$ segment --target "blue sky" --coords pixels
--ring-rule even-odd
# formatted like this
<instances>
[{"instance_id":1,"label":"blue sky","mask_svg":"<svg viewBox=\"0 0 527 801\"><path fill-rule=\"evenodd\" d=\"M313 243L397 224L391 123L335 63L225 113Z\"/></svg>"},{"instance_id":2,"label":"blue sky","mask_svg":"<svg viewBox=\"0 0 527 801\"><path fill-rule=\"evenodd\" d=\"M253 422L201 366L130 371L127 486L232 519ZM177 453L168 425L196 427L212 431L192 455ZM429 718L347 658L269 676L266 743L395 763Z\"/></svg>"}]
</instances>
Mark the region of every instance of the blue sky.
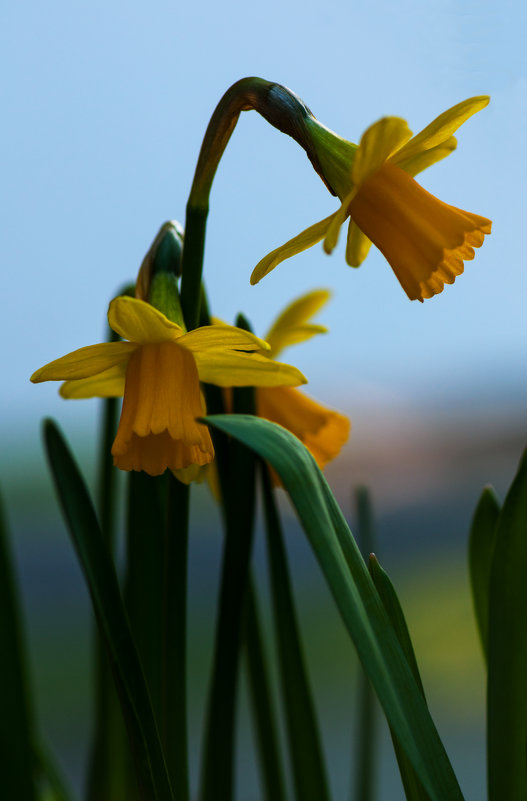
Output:
<instances>
[{"instance_id":1,"label":"blue sky","mask_svg":"<svg viewBox=\"0 0 527 801\"><path fill-rule=\"evenodd\" d=\"M72 1L20 2L2 5L0 24L3 94L2 235L3 308L1 317L4 375L1 423L3 435L21 430L36 439L39 417L52 414L71 426L94 417L95 403L60 401L54 385L31 386L27 380L34 369L68 351L101 340L107 302L122 284L132 279L161 222L172 217L184 222L184 209L203 133L215 105L230 83L250 74L284 83L300 95L321 121L354 142L371 122L386 114L402 115L416 132L447 107L471 95L490 93L492 104L459 130L457 152L422 175L422 185L449 203L494 219L494 232L461 277L441 295L423 304L409 302L381 254L373 250L359 271L345 266L342 244L330 258L318 246L285 263L254 288L248 284L253 266L269 251L337 207L298 146L254 113L243 114L221 163L212 192L205 275L215 314L229 321L242 309L262 335L284 303L315 286L329 287L335 297L319 318L332 332L285 354L307 374L314 396L340 404L347 412L371 402L411 404L420 398L478 394L488 385L510 393L510 386L525 386L527 273L523 254L527 75L524 51L525 11L522 3L458 2L335 2L201 3Z\"/></svg>"}]
</instances>

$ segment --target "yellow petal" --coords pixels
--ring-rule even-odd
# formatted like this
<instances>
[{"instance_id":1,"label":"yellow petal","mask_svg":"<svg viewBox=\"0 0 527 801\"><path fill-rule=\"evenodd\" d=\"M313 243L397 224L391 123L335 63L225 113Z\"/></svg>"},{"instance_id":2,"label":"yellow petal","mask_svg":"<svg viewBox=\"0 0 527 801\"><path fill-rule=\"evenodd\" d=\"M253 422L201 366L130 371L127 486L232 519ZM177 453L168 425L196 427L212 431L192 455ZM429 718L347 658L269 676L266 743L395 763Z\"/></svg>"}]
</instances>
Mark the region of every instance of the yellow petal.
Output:
<instances>
[{"instance_id":1,"label":"yellow petal","mask_svg":"<svg viewBox=\"0 0 527 801\"><path fill-rule=\"evenodd\" d=\"M180 345L195 353L199 351L222 350L229 349L243 351L269 351L270 347L268 343L249 332L236 327L221 323L213 325L200 327L185 334L177 341Z\"/></svg>"},{"instance_id":2,"label":"yellow petal","mask_svg":"<svg viewBox=\"0 0 527 801\"><path fill-rule=\"evenodd\" d=\"M261 260L253 270L250 281L251 285L255 285L281 262L307 249L323 239L333 215L330 216L314 224L280 247L274 250Z\"/></svg>"},{"instance_id":3,"label":"yellow petal","mask_svg":"<svg viewBox=\"0 0 527 801\"><path fill-rule=\"evenodd\" d=\"M81 348L49 363L38 370L32 375L30 380L35 383L51 380L64 380L88 378L104 372L115 365L126 363L137 346L133 343L119 342L115 343L103 343Z\"/></svg>"},{"instance_id":4,"label":"yellow petal","mask_svg":"<svg viewBox=\"0 0 527 801\"><path fill-rule=\"evenodd\" d=\"M321 469L331 460L337 456L349 436L350 422L347 417L318 403L299 390L287 387L278 387L274 388L262 388L257 391L257 406L259 416L277 423L290 431L302 441L311 452Z\"/></svg>"},{"instance_id":5,"label":"yellow petal","mask_svg":"<svg viewBox=\"0 0 527 801\"><path fill-rule=\"evenodd\" d=\"M357 225L354 220L350 220L347 242L346 253L346 262L353 267L359 267L367 256L372 243L370 239L363 233Z\"/></svg>"},{"instance_id":6,"label":"yellow petal","mask_svg":"<svg viewBox=\"0 0 527 801\"><path fill-rule=\"evenodd\" d=\"M374 174L399 147L410 138L412 134L405 120L397 117L385 117L371 125L363 134L351 168L351 189L342 202L341 206L332 219L327 231L323 246L326 253L330 254L337 244L341 226L349 215L349 207L363 183L370 175Z\"/></svg>"},{"instance_id":7,"label":"yellow petal","mask_svg":"<svg viewBox=\"0 0 527 801\"><path fill-rule=\"evenodd\" d=\"M411 154L406 157L400 157L401 150L389 161L413 177L425 169L443 159L452 153L457 148L457 142L456 137L452 136L444 142L432 148L418 152L413 155Z\"/></svg>"},{"instance_id":8,"label":"yellow petal","mask_svg":"<svg viewBox=\"0 0 527 801\"><path fill-rule=\"evenodd\" d=\"M358 187L354 187L344 199L339 209L331 218L323 244L324 251L330 255L337 244L341 226L349 215L349 205L357 193Z\"/></svg>"},{"instance_id":9,"label":"yellow petal","mask_svg":"<svg viewBox=\"0 0 527 801\"><path fill-rule=\"evenodd\" d=\"M399 160L404 160L423 151L428 150L444 142L451 137L460 126L475 113L487 106L490 100L489 96L478 96L464 100L441 114L406 144L397 154L392 162L400 166Z\"/></svg>"},{"instance_id":10,"label":"yellow petal","mask_svg":"<svg viewBox=\"0 0 527 801\"><path fill-rule=\"evenodd\" d=\"M204 465L193 464L186 468L183 468L173 471L176 478L186 485L188 485L193 482L200 484L207 478L210 484L209 472L214 464L212 462Z\"/></svg>"},{"instance_id":11,"label":"yellow petal","mask_svg":"<svg viewBox=\"0 0 527 801\"><path fill-rule=\"evenodd\" d=\"M308 381L296 367L272 360L267 357L257 353L234 352L196 352L194 356L201 381L224 387L243 386L297 386Z\"/></svg>"},{"instance_id":12,"label":"yellow petal","mask_svg":"<svg viewBox=\"0 0 527 801\"><path fill-rule=\"evenodd\" d=\"M122 396L124 392L126 368L126 363L115 366L101 373L89 378L66 381L60 388L59 394L66 399L83 399L95 397L118 397Z\"/></svg>"},{"instance_id":13,"label":"yellow petal","mask_svg":"<svg viewBox=\"0 0 527 801\"><path fill-rule=\"evenodd\" d=\"M371 175L379 169L412 135L405 120L397 117L385 117L376 122L366 130L361 139L359 147L352 166L351 175L353 183L357 188Z\"/></svg>"},{"instance_id":14,"label":"yellow petal","mask_svg":"<svg viewBox=\"0 0 527 801\"><path fill-rule=\"evenodd\" d=\"M297 344L308 339L318 333L324 333L328 330L323 326L308 323L309 319L327 302L331 294L328 290L318 289L305 294L288 305L273 323L266 336L266 340L271 346L270 354L274 359L279 352L290 345Z\"/></svg>"},{"instance_id":15,"label":"yellow petal","mask_svg":"<svg viewBox=\"0 0 527 801\"><path fill-rule=\"evenodd\" d=\"M182 328L168 319L164 314L151 305L142 300L126 296L119 296L110 303L108 314L108 320L110 327L124 339L141 344L156 343L166 341L175 341L184 333Z\"/></svg>"}]
</instances>

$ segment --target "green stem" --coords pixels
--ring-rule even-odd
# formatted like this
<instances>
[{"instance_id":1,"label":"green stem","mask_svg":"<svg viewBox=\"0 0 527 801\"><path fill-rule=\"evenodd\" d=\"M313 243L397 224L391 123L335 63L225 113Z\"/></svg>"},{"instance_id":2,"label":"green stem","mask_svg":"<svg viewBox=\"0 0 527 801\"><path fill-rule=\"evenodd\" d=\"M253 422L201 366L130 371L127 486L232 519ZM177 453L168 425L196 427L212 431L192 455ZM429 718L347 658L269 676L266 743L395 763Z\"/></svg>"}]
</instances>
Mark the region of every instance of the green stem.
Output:
<instances>
[{"instance_id":1,"label":"green stem","mask_svg":"<svg viewBox=\"0 0 527 801\"><path fill-rule=\"evenodd\" d=\"M209 199L212 183L220 160L238 120L240 113L245 110L256 110L272 125L282 132L292 137L303 147L317 172L324 177L305 121L313 116L303 102L292 92L279 84L250 76L239 81L229 88L218 104L211 118L203 140L186 209L185 236L182 263L181 299L184 317L188 330L195 328L198 323L206 223L209 206Z\"/></svg>"},{"instance_id":2,"label":"green stem","mask_svg":"<svg viewBox=\"0 0 527 801\"><path fill-rule=\"evenodd\" d=\"M168 769L175 798L179 801L186 801L189 796L187 714L186 640L187 634L187 577L189 510L190 488L169 475L168 510L164 541L164 570L162 678L161 736L165 751Z\"/></svg>"},{"instance_id":3,"label":"green stem","mask_svg":"<svg viewBox=\"0 0 527 801\"><path fill-rule=\"evenodd\" d=\"M219 601L219 610L216 631L213 672L207 713L202 770L201 801L230 801L233 795L233 770L236 696L243 611L246 592L253 536L255 493L255 460L252 452L237 443L231 443L229 450L230 471L222 470L220 476L226 527ZM237 412L242 409L246 412L254 408L254 394L251 388L233 389L233 407Z\"/></svg>"}]
</instances>

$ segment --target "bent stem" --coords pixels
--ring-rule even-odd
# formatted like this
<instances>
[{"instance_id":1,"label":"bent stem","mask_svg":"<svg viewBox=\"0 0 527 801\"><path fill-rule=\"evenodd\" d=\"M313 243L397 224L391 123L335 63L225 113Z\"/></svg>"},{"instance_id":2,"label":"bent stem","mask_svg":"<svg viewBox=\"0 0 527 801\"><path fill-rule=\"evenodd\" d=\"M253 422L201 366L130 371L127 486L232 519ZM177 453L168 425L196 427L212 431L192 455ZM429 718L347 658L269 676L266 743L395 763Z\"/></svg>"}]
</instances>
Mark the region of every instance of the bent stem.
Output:
<instances>
[{"instance_id":1,"label":"bent stem","mask_svg":"<svg viewBox=\"0 0 527 801\"><path fill-rule=\"evenodd\" d=\"M185 235L182 260L181 302L186 326L190 330L197 326L199 318L200 295L206 226L211 186L220 160L238 120L241 110L255 110L277 129L295 139L305 150L316 171L323 176L305 121L313 116L305 104L293 92L279 84L255 77L249 77L240 80L228 89L218 104L211 118L203 140L186 209Z\"/></svg>"}]
</instances>

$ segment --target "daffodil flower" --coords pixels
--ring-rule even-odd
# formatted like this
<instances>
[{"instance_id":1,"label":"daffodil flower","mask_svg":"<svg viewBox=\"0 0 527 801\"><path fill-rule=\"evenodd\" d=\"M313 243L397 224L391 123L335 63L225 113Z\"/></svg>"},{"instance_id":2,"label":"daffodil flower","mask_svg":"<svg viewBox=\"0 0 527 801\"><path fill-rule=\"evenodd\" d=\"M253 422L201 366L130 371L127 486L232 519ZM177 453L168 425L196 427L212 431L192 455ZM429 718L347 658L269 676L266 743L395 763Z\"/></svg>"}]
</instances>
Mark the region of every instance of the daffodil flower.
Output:
<instances>
[{"instance_id":1,"label":"daffodil flower","mask_svg":"<svg viewBox=\"0 0 527 801\"><path fill-rule=\"evenodd\" d=\"M337 456L349 436L350 422L345 416L322 405L292 386L258 386L255 395L257 415L279 424L290 431L303 442L310 451L321 469ZM267 356L273 361L286 347L304 342L317 334L328 332L326 327L310 322L311 318L329 299L330 293L326 290L318 289L303 295L286 307L276 319L267 333L266 340L270 346ZM217 479L215 475L208 475L213 491L217 496ZM224 394L227 410L231 409L231 396L228 392Z\"/></svg>"},{"instance_id":2,"label":"daffodil flower","mask_svg":"<svg viewBox=\"0 0 527 801\"><path fill-rule=\"evenodd\" d=\"M187 332L151 305L139 299L123 296L113 300L109 305L108 320L111 328L126 341L98 344L79 349L42 367L30 377L34 383L51 380L65 381L59 392L66 398L110 397L124 395L120 422L112 450L115 465L124 470L143 470L151 475L160 475L167 469L186 472L189 481L195 474L192 469L212 462L214 451L208 428L195 420L205 413L200 393L200 381L226 386L296 386L307 381L295 367L273 361L263 354L269 351L268 344L247 332L231 326L206 326Z\"/></svg>"},{"instance_id":3,"label":"daffodil flower","mask_svg":"<svg viewBox=\"0 0 527 801\"><path fill-rule=\"evenodd\" d=\"M259 416L281 425L290 431L302 441L314 457L321 470L336 457L349 437L350 425L349 419L338 412L328 408L317 402L296 388L283 386L278 387L259 387L256 392L257 411ZM265 336L270 346L269 356L274 359L287 347L305 341L318 333L326 333L327 329L323 326L309 322L311 318L329 299L330 293L326 290L315 290L302 296L288 306L276 319Z\"/></svg>"},{"instance_id":4,"label":"daffodil flower","mask_svg":"<svg viewBox=\"0 0 527 801\"><path fill-rule=\"evenodd\" d=\"M453 134L468 118L488 104L490 98L483 96L468 99L447 110L414 137L405 120L397 117L384 117L365 131L358 146L339 137L312 117L307 122L324 180L341 202L339 209L269 254L255 267L250 282L255 284L284 260L323 240L325 252L331 253L337 243L341 226L350 217L345 258L348 264L357 267L364 261L373 242L385 256L409 298L423 300L443 291L445 282L451 284L464 269L464 261L474 259L474 248L482 246L484 235L491 232L491 220L446 204L429 193L414 180L414 175L450 154L457 144Z\"/></svg>"}]
</instances>

